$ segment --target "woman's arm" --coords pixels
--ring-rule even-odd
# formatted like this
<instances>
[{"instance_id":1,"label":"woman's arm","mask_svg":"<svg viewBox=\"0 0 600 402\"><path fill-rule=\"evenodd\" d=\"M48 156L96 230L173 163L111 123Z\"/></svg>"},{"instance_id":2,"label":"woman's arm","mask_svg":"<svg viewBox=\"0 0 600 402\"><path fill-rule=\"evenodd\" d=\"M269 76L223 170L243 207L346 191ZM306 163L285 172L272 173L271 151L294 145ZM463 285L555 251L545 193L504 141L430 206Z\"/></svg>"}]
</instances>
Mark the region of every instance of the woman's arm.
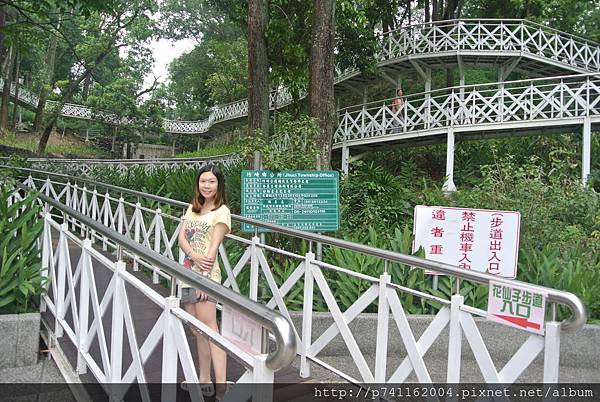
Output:
<instances>
[{"instance_id":1,"label":"woman's arm","mask_svg":"<svg viewBox=\"0 0 600 402\"><path fill-rule=\"evenodd\" d=\"M224 223L220 222L215 225L212 239L207 252L207 257L215 261L217 256L219 247L223 241L225 236L229 231L228 226Z\"/></svg>"},{"instance_id":2,"label":"woman's arm","mask_svg":"<svg viewBox=\"0 0 600 402\"><path fill-rule=\"evenodd\" d=\"M185 236L185 220L182 220L181 227L178 236L178 240L179 246L183 252L199 266L202 266L202 258L203 256L195 252L192 248Z\"/></svg>"},{"instance_id":3,"label":"woman's arm","mask_svg":"<svg viewBox=\"0 0 600 402\"><path fill-rule=\"evenodd\" d=\"M182 220L178 236L178 242L179 246L184 253L189 257L192 258L192 255L193 251L190 245L185 236L185 229L186 223L185 225L186 220Z\"/></svg>"}]
</instances>

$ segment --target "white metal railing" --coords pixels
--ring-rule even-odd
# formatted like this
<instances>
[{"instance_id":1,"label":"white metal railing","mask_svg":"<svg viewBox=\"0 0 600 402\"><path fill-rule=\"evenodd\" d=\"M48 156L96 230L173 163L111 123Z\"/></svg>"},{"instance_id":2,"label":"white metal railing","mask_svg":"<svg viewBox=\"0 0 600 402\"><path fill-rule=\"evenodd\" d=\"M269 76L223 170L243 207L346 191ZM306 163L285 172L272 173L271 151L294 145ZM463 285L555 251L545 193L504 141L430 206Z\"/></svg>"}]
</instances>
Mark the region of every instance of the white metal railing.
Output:
<instances>
[{"instance_id":1,"label":"white metal railing","mask_svg":"<svg viewBox=\"0 0 600 402\"><path fill-rule=\"evenodd\" d=\"M415 55L438 57L440 53L449 52L456 53L475 52L479 55L483 55L487 52L511 54L527 57L534 57L546 63L551 63L568 70L574 70L581 73L600 72L600 46L596 43L527 20L509 20L491 19L475 20L463 19L416 24L378 35L379 44L376 59L380 65ZM207 119L195 121L163 120L163 128L165 132L191 134L207 132L212 125L222 122L246 116L248 111L248 100L244 99L227 104L214 106ZM89 107L73 104L65 104L61 114L66 117L89 119L100 117L113 123L125 124L132 123L129 119L122 120L107 112L93 112ZM270 109L279 108L291 103L292 97L286 87L270 94ZM38 101L36 95L22 87L19 92L19 100L36 108ZM353 68L337 73L336 83L339 83L360 72ZM303 92L299 95L302 99L307 94ZM4 85L0 77L0 89ZM14 86L10 91L14 96Z\"/></svg>"},{"instance_id":2,"label":"white metal railing","mask_svg":"<svg viewBox=\"0 0 600 402\"><path fill-rule=\"evenodd\" d=\"M334 143L337 147L346 142L355 143L385 141L391 136L398 137L409 134L426 136L435 135L449 127L453 127L455 131L500 130L504 128L524 128L542 123L555 124L573 124L574 120L590 117L600 117L600 78L595 74L580 75L462 86L404 96L402 106L395 110L392 105L392 98L338 110L339 123L334 136Z\"/></svg>"},{"instance_id":3,"label":"white metal railing","mask_svg":"<svg viewBox=\"0 0 600 402\"><path fill-rule=\"evenodd\" d=\"M585 72L600 72L600 47L597 43L533 22L525 20L483 19L462 19L415 24L379 35L378 61L392 60L407 55L467 50L472 51L519 52L525 55L530 54L565 65L579 68Z\"/></svg>"},{"instance_id":4,"label":"white metal railing","mask_svg":"<svg viewBox=\"0 0 600 402\"><path fill-rule=\"evenodd\" d=\"M138 167L143 168L145 173L150 174L156 169L200 168L206 164L211 163L226 166L234 165L242 160L238 154L229 154L210 157L184 158L167 158L145 159L78 159L56 158L28 158L27 161L33 169L38 169L52 172L76 175L80 175L84 177L92 177L97 170L108 168L114 169L120 173L124 174L131 168ZM0 157L0 164L5 163L11 158L5 157Z\"/></svg>"},{"instance_id":5,"label":"white metal railing","mask_svg":"<svg viewBox=\"0 0 600 402\"><path fill-rule=\"evenodd\" d=\"M105 389L111 400L122 400L132 384L137 381L142 400L150 401L145 364L162 340L161 384L177 384L177 365L181 365L185 379L189 384L192 401L204 401L197 383L198 378L194 361L184 331L184 323L198 331L235 358L246 368L246 372L238 379L238 383L273 383L274 372L290 364L295 354L295 340L291 330L291 324L278 314L229 290L186 269L167 258L115 231L111 225L96 222L92 211L92 219L69 207L86 205L77 201L77 193L70 194L68 185L57 195L47 181L44 191L52 196L39 195L40 201L44 203L44 229L39 243L42 263L42 272L48 290L41 300L41 311L49 311L54 318L53 338L61 338L66 335L77 350L76 370L78 374L91 373ZM276 351L254 355L237 345L182 309L174 292L177 279L184 280L207 293L219 302L244 314L270 331L276 345ZM162 271L171 281L171 296L164 297L130 273L121 257L123 253L134 253L140 259ZM143 341L136 332L127 289L130 285L149 301L164 310ZM117 248L117 262L113 260L93 247L93 238L102 236L104 244L110 243ZM111 280L104 292L96 286L96 278L101 268L110 271ZM234 387L227 395L225 400L246 400L248 388ZM270 400L273 391L261 386L253 395L253 401ZM162 388L162 400L175 400L176 386ZM124 348L129 349L132 359L130 366L124 366ZM18 188L8 200L9 205L15 200L23 199ZM21 189L27 189L36 186L30 177ZM81 250L77 262L73 258L72 247ZM90 352L95 341L100 354ZM84 236L72 227L86 231ZM63 219L62 223L57 222L56 216ZM108 214L101 215L105 222ZM60 200L70 200L67 205Z\"/></svg>"},{"instance_id":6,"label":"white metal railing","mask_svg":"<svg viewBox=\"0 0 600 402\"><path fill-rule=\"evenodd\" d=\"M227 238L245 247L235 262L222 246L219 251L227 277L224 285L238 292L240 287L237 279L246 266L250 266L249 297L256 301L259 293L259 278L264 279L272 296L266 307L278 309L284 317L291 318L284 298L300 286L303 294L302 324L294 329L301 363L301 376L309 376L311 362L316 363L352 382L402 383L414 371L419 382L427 383L432 381L424 356L446 327L450 327L448 366L446 382L461 382L461 343L463 335L468 341L485 381L509 383L515 382L538 355L543 354L544 374L540 381L558 382L559 352L561 330L574 330L582 326L586 319L585 308L574 294L529 284L548 296L548 302L567 306L573 315L566 321L558 322L553 319L545 323L546 335L531 334L503 367L497 368L473 317L486 317L486 311L465 304L460 292L460 284L449 299L441 298L391 282L391 276L386 272L377 277L354 272L346 268L318 260L310 247L308 252L303 254L262 243L257 235L249 239L231 234ZM180 222L174 211L183 210L187 204L107 185L107 192L102 195L87 188L85 181L82 188L75 184L76 178L71 178L69 183L29 178L27 184L79 210L109 227L115 227L129 238L170 258L174 258L171 250L175 245ZM487 284L492 280L506 284L517 284L521 282L461 269L448 265L316 234L304 232L233 215L234 220L269 228L279 233L312 242L320 242L343 252L354 251L383 260L384 264L397 263L444 273L466 281ZM359 335L352 333L348 324L375 301L378 313L375 367L370 367L357 342ZM422 335L417 338L408 324L406 313L400 300L400 294L408 294L438 303L442 306ZM346 311L342 310L327 278L333 271L366 283L366 289ZM338 334L342 338L359 373L359 378L355 378L328 363L318 355ZM313 301L318 290L335 322L328 329L313 339ZM268 257L272 253L275 258L284 258L296 261L294 271L281 283L277 283ZM387 358L388 343L400 342L408 352L399 366L389 366ZM146 209L139 203L128 203L121 197L111 196L109 191L146 199L161 204L160 208ZM390 313L400 332L401 339L388 339L390 327ZM156 276L161 275L157 267L150 266ZM93 236L108 244L111 240L98 236ZM56 191L58 185L62 190Z\"/></svg>"}]
</instances>

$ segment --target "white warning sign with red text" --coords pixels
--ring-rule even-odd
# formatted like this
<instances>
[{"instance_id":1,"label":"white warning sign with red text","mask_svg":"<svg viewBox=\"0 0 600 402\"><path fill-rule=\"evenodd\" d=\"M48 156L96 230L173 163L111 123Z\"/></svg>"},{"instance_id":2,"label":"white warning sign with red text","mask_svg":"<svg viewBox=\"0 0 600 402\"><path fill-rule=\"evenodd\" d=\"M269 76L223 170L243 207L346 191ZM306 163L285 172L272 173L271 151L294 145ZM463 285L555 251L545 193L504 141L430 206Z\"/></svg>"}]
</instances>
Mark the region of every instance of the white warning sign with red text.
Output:
<instances>
[{"instance_id":1,"label":"white warning sign with red text","mask_svg":"<svg viewBox=\"0 0 600 402\"><path fill-rule=\"evenodd\" d=\"M429 206L415 206L413 232L415 236L413 244L413 252L423 247L427 259L454 265L464 269L485 272L507 278L515 278L517 273L517 266L520 224L520 212Z\"/></svg>"}]
</instances>

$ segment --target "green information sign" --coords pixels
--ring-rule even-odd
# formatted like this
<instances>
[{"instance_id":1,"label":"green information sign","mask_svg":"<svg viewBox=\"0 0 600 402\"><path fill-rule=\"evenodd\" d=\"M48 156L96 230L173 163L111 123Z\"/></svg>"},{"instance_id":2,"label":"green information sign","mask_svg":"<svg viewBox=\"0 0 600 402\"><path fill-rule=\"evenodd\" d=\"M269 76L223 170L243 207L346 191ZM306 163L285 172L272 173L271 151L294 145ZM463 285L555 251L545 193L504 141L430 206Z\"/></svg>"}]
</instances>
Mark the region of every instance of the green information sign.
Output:
<instances>
[{"instance_id":1,"label":"green information sign","mask_svg":"<svg viewBox=\"0 0 600 402\"><path fill-rule=\"evenodd\" d=\"M243 216L277 224L295 229L318 232L335 231L339 229L339 173L335 171L284 171L275 173L267 170L244 170L241 174L241 186L242 212ZM243 224L241 230L252 233L255 229L253 225ZM257 228L259 232L267 232L267 229Z\"/></svg>"}]
</instances>

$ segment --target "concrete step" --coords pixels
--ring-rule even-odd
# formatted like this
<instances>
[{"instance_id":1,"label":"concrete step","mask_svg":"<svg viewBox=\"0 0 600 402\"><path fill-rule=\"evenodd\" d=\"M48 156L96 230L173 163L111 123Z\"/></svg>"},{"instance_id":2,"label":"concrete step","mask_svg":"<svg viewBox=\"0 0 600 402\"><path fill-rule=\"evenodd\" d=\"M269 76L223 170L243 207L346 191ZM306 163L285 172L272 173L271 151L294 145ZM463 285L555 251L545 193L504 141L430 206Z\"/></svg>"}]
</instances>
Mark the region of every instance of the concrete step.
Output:
<instances>
[{"instance_id":1,"label":"concrete step","mask_svg":"<svg viewBox=\"0 0 600 402\"><path fill-rule=\"evenodd\" d=\"M61 402L76 401L69 387L66 383L57 366L53 360L44 358L34 365L11 368L0 370L0 398L3 402L16 401L32 401Z\"/></svg>"}]
</instances>

